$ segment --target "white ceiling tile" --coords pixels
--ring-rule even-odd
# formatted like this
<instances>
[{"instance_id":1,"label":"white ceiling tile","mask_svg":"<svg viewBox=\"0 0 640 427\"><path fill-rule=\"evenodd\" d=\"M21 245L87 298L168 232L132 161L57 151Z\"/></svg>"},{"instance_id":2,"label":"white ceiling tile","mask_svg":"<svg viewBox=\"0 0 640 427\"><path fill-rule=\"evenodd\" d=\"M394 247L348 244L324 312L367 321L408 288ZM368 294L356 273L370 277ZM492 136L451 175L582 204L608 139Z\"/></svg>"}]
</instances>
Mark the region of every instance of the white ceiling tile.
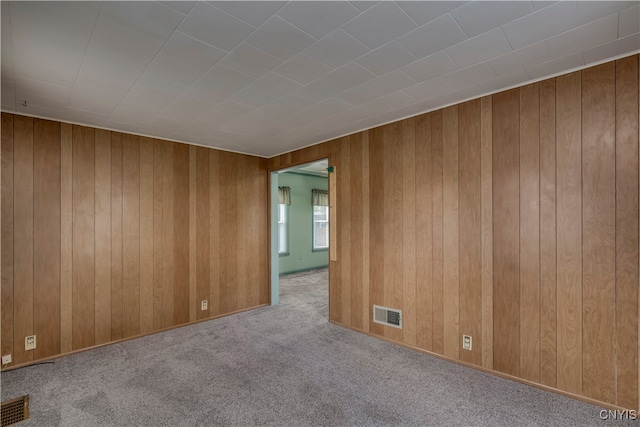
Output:
<instances>
[{"instance_id":1,"label":"white ceiling tile","mask_svg":"<svg viewBox=\"0 0 640 427\"><path fill-rule=\"evenodd\" d=\"M254 109L262 107L277 99L276 97L267 94L259 90L249 87L248 87L233 95L229 100L235 102L248 106Z\"/></svg>"},{"instance_id":2,"label":"white ceiling tile","mask_svg":"<svg viewBox=\"0 0 640 427\"><path fill-rule=\"evenodd\" d=\"M154 107L161 108L167 105L188 88L187 86L175 83L170 80L165 80L149 75L145 72L131 88L127 93L123 100L124 102L145 107Z\"/></svg>"},{"instance_id":3,"label":"white ceiling tile","mask_svg":"<svg viewBox=\"0 0 640 427\"><path fill-rule=\"evenodd\" d=\"M417 82L420 82L432 79L439 76L444 75L459 69L455 62L444 52L439 52L401 68L405 73Z\"/></svg>"},{"instance_id":4,"label":"white ceiling tile","mask_svg":"<svg viewBox=\"0 0 640 427\"><path fill-rule=\"evenodd\" d=\"M344 30L372 50L408 32L417 27L416 23L394 2L387 2L383 1L362 13L352 20L343 26Z\"/></svg>"},{"instance_id":5,"label":"white ceiling tile","mask_svg":"<svg viewBox=\"0 0 640 427\"><path fill-rule=\"evenodd\" d=\"M274 72L289 78L302 84L306 84L328 73L331 69L330 67L302 53L296 55L275 69Z\"/></svg>"},{"instance_id":6,"label":"white ceiling tile","mask_svg":"<svg viewBox=\"0 0 640 427\"><path fill-rule=\"evenodd\" d=\"M342 100L354 106L372 101L376 99L405 88L414 85L415 81L399 70L395 70L381 77L376 78L362 84L346 91L339 95L338 99Z\"/></svg>"},{"instance_id":7,"label":"white ceiling tile","mask_svg":"<svg viewBox=\"0 0 640 427\"><path fill-rule=\"evenodd\" d=\"M221 127L220 129L223 131L242 135L251 132L255 129L262 127L269 123L268 121L260 117L249 114L244 116L243 116L236 120Z\"/></svg>"},{"instance_id":8,"label":"white ceiling tile","mask_svg":"<svg viewBox=\"0 0 640 427\"><path fill-rule=\"evenodd\" d=\"M301 85L292 80L275 73L268 73L251 84L248 88L254 88L263 92L266 94L279 98L287 94L300 87Z\"/></svg>"},{"instance_id":9,"label":"white ceiling tile","mask_svg":"<svg viewBox=\"0 0 640 427\"><path fill-rule=\"evenodd\" d=\"M150 74L176 84L191 85L203 75L221 59L225 56L226 52L195 39L179 32L175 32L154 59L145 71L145 74Z\"/></svg>"},{"instance_id":10,"label":"white ceiling tile","mask_svg":"<svg viewBox=\"0 0 640 427\"><path fill-rule=\"evenodd\" d=\"M289 3L277 12L277 14L292 24L318 39L323 37L344 24L360 13L360 11L347 2L323 1L314 1L298 2L294 1Z\"/></svg>"},{"instance_id":11,"label":"white ceiling tile","mask_svg":"<svg viewBox=\"0 0 640 427\"><path fill-rule=\"evenodd\" d=\"M109 120L121 123L125 123L139 126L140 124L153 118L160 110L160 108L152 108L135 105L124 102L121 102L109 115L108 120Z\"/></svg>"},{"instance_id":12,"label":"white ceiling tile","mask_svg":"<svg viewBox=\"0 0 640 427\"><path fill-rule=\"evenodd\" d=\"M349 2L355 7L361 11L364 11L372 7L379 2L375 1L369 1L353 0Z\"/></svg>"},{"instance_id":13,"label":"white ceiling tile","mask_svg":"<svg viewBox=\"0 0 640 427\"><path fill-rule=\"evenodd\" d=\"M220 64L232 69L236 70L253 77L259 77L270 71L282 63L281 60L261 51L246 43L241 43L222 60Z\"/></svg>"},{"instance_id":14,"label":"white ceiling tile","mask_svg":"<svg viewBox=\"0 0 640 427\"><path fill-rule=\"evenodd\" d=\"M530 66L526 68L527 73L531 79L537 79L549 76L560 72L565 71L582 66L585 64L583 53L579 51L579 53L545 62L545 63Z\"/></svg>"},{"instance_id":15,"label":"white ceiling tile","mask_svg":"<svg viewBox=\"0 0 640 427\"><path fill-rule=\"evenodd\" d=\"M72 90L70 87L56 85L26 78L18 76L15 80L15 84L16 90L26 94L31 94L60 99L68 100Z\"/></svg>"},{"instance_id":16,"label":"white ceiling tile","mask_svg":"<svg viewBox=\"0 0 640 427\"><path fill-rule=\"evenodd\" d=\"M494 29L444 50L448 56L453 59L459 67L464 68L480 63L512 51L511 48L500 28L494 28Z\"/></svg>"},{"instance_id":17,"label":"white ceiling tile","mask_svg":"<svg viewBox=\"0 0 640 427\"><path fill-rule=\"evenodd\" d=\"M223 10L233 16L257 28L279 10L283 5L287 3L286 1L211 1L209 3Z\"/></svg>"},{"instance_id":18,"label":"white ceiling tile","mask_svg":"<svg viewBox=\"0 0 640 427\"><path fill-rule=\"evenodd\" d=\"M604 60L612 57L626 54L640 50L640 34L637 33L600 46L585 50L584 55L585 64L588 64Z\"/></svg>"},{"instance_id":19,"label":"white ceiling tile","mask_svg":"<svg viewBox=\"0 0 640 427\"><path fill-rule=\"evenodd\" d=\"M167 40L183 19L184 15L166 6L156 2L148 1L130 1L121 3L117 2L103 2L100 12L100 17L136 31L141 32L162 40Z\"/></svg>"},{"instance_id":20,"label":"white ceiling tile","mask_svg":"<svg viewBox=\"0 0 640 427\"><path fill-rule=\"evenodd\" d=\"M51 109L56 110L64 110L67 105L67 99L61 98L51 98L44 96L33 94L29 94L16 90L15 92L15 96L17 107L21 107L24 100L27 102L27 107L24 111L28 112L30 107L39 107Z\"/></svg>"},{"instance_id":21,"label":"white ceiling tile","mask_svg":"<svg viewBox=\"0 0 640 427\"><path fill-rule=\"evenodd\" d=\"M569 30L579 25L578 15L576 5L574 1L562 1L504 25L502 28L511 46L515 50Z\"/></svg>"},{"instance_id":22,"label":"white ceiling tile","mask_svg":"<svg viewBox=\"0 0 640 427\"><path fill-rule=\"evenodd\" d=\"M220 64L218 64L185 92L185 95L201 99L211 104L216 104L220 103L234 94L247 86L256 79L231 69Z\"/></svg>"},{"instance_id":23,"label":"white ceiling tile","mask_svg":"<svg viewBox=\"0 0 640 427\"><path fill-rule=\"evenodd\" d=\"M422 58L454 45L467 39L468 38L453 19L450 14L446 14L418 28L398 39L399 43L415 56L418 58Z\"/></svg>"},{"instance_id":24,"label":"white ceiling tile","mask_svg":"<svg viewBox=\"0 0 640 427\"><path fill-rule=\"evenodd\" d=\"M418 25L423 25L443 15L468 3L468 1L399 1L398 4Z\"/></svg>"},{"instance_id":25,"label":"white ceiling tile","mask_svg":"<svg viewBox=\"0 0 640 427\"><path fill-rule=\"evenodd\" d=\"M274 15L269 19L248 38L247 42L256 47L282 60L286 60L303 50L313 43L316 39L294 26L278 16Z\"/></svg>"},{"instance_id":26,"label":"white ceiling tile","mask_svg":"<svg viewBox=\"0 0 640 427\"><path fill-rule=\"evenodd\" d=\"M8 107L12 110L15 108L15 103L16 98L15 93L15 86L13 82L3 81L1 83L1 87L0 91L1 95L1 101L3 108Z\"/></svg>"},{"instance_id":27,"label":"white ceiling tile","mask_svg":"<svg viewBox=\"0 0 640 427\"><path fill-rule=\"evenodd\" d=\"M540 41L491 60L487 62L499 76L509 74L517 70L521 70L528 66L544 62L551 59L545 41Z\"/></svg>"},{"instance_id":28,"label":"white ceiling tile","mask_svg":"<svg viewBox=\"0 0 640 427\"><path fill-rule=\"evenodd\" d=\"M270 120L279 120L286 116L311 106L314 102L300 96L293 94L289 94L260 109L256 110L253 114L260 117Z\"/></svg>"},{"instance_id":29,"label":"white ceiling tile","mask_svg":"<svg viewBox=\"0 0 640 427\"><path fill-rule=\"evenodd\" d=\"M188 121L195 120L202 116L215 107L216 106L203 100L185 95L181 95L164 108L158 113L158 117L166 117L173 120Z\"/></svg>"},{"instance_id":30,"label":"white ceiling tile","mask_svg":"<svg viewBox=\"0 0 640 427\"><path fill-rule=\"evenodd\" d=\"M196 1L186 1L180 0L178 1L160 1L158 2L184 14L188 14L191 9L195 5Z\"/></svg>"},{"instance_id":31,"label":"white ceiling tile","mask_svg":"<svg viewBox=\"0 0 640 427\"><path fill-rule=\"evenodd\" d=\"M213 125L229 123L229 122L234 121L254 111L253 108L228 100L212 108L197 120L207 122Z\"/></svg>"},{"instance_id":32,"label":"white ceiling tile","mask_svg":"<svg viewBox=\"0 0 640 427\"><path fill-rule=\"evenodd\" d=\"M374 78L376 76L358 65L354 63L350 63L301 88L296 91L297 94L313 100L322 100L331 97Z\"/></svg>"},{"instance_id":33,"label":"white ceiling tile","mask_svg":"<svg viewBox=\"0 0 640 427\"><path fill-rule=\"evenodd\" d=\"M630 8L624 10L619 12L619 38L625 37L629 35L634 34L640 31L640 5Z\"/></svg>"},{"instance_id":34,"label":"white ceiling tile","mask_svg":"<svg viewBox=\"0 0 640 427\"><path fill-rule=\"evenodd\" d=\"M637 5L638 1L607 1L576 1L580 23L586 23L594 20L598 18L606 16L623 9L629 8Z\"/></svg>"},{"instance_id":35,"label":"white ceiling tile","mask_svg":"<svg viewBox=\"0 0 640 427\"><path fill-rule=\"evenodd\" d=\"M254 31L253 27L214 7L204 2L198 2L179 26L178 30L193 37L226 51L230 51Z\"/></svg>"},{"instance_id":36,"label":"white ceiling tile","mask_svg":"<svg viewBox=\"0 0 640 427\"><path fill-rule=\"evenodd\" d=\"M87 125L103 126L104 121L107 119L107 115L103 114L99 114L87 111L67 107L63 116L64 120L74 123L77 123Z\"/></svg>"},{"instance_id":37,"label":"white ceiling tile","mask_svg":"<svg viewBox=\"0 0 640 427\"><path fill-rule=\"evenodd\" d=\"M467 35L471 37L484 33L489 30L512 21L533 12L532 4L528 1L472 1L450 13L453 17Z\"/></svg>"},{"instance_id":38,"label":"white ceiling tile","mask_svg":"<svg viewBox=\"0 0 640 427\"><path fill-rule=\"evenodd\" d=\"M405 89L405 92L417 101L422 101L440 96L450 91L453 88L441 77L437 77L415 85Z\"/></svg>"},{"instance_id":39,"label":"white ceiling tile","mask_svg":"<svg viewBox=\"0 0 640 427\"><path fill-rule=\"evenodd\" d=\"M145 130L146 133L157 136L164 137L165 134L171 133L175 131L182 126L183 122L181 121L166 117L155 117L150 120L146 122L141 125Z\"/></svg>"},{"instance_id":40,"label":"white ceiling tile","mask_svg":"<svg viewBox=\"0 0 640 427\"><path fill-rule=\"evenodd\" d=\"M546 40L547 47L551 57L558 57L566 55L613 41L617 39L618 31L618 12L608 16L581 26Z\"/></svg>"},{"instance_id":41,"label":"white ceiling tile","mask_svg":"<svg viewBox=\"0 0 640 427\"><path fill-rule=\"evenodd\" d=\"M555 3L557 3L557 1L549 1L533 0L531 2L534 9L535 10L539 10L543 8L547 7Z\"/></svg>"},{"instance_id":42,"label":"white ceiling tile","mask_svg":"<svg viewBox=\"0 0 640 427\"><path fill-rule=\"evenodd\" d=\"M69 98L67 108L71 108L88 112L107 115L118 105L125 95L125 92L115 92L99 87L87 85L83 83L79 83L75 85Z\"/></svg>"},{"instance_id":43,"label":"white ceiling tile","mask_svg":"<svg viewBox=\"0 0 640 427\"><path fill-rule=\"evenodd\" d=\"M63 23L67 26L69 25L91 31L95 25L102 6L100 2L84 1L50 1L30 1L28 2L20 2L20 6L23 7L45 19L57 21Z\"/></svg>"},{"instance_id":44,"label":"white ceiling tile","mask_svg":"<svg viewBox=\"0 0 640 427\"><path fill-rule=\"evenodd\" d=\"M377 75L383 75L391 71L404 66L416 60L416 58L399 44L394 40L356 59L355 62L362 66L366 69Z\"/></svg>"},{"instance_id":45,"label":"white ceiling tile","mask_svg":"<svg viewBox=\"0 0 640 427\"><path fill-rule=\"evenodd\" d=\"M305 54L323 63L332 68L337 68L358 57L368 52L368 48L345 32L341 29L337 29L312 45L304 51Z\"/></svg>"},{"instance_id":46,"label":"white ceiling tile","mask_svg":"<svg viewBox=\"0 0 640 427\"><path fill-rule=\"evenodd\" d=\"M34 105L25 107L18 103L15 108L15 112L27 114L32 115L38 117L42 117L52 119L56 119L60 120L64 117L65 113L65 109L53 109Z\"/></svg>"},{"instance_id":47,"label":"white ceiling tile","mask_svg":"<svg viewBox=\"0 0 640 427\"><path fill-rule=\"evenodd\" d=\"M476 84L496 77L495 73L488 64L482 63L468 68L451 73L442 77L445 82L447 82L450 87L455 88L462 88Z\"/></svg>"},{"instance_id":48,"label":"white ceiling tile","mask_svg":"<svg viewBox=\"0 0 640 427\"><path fill-rule=\"evenodd\" d=\"M305 109L300 111L285 118L285 121L292 124L303 125L343 111L348 110L351 106L339 100L331 98Z\"/></svg>"}]
</instances>

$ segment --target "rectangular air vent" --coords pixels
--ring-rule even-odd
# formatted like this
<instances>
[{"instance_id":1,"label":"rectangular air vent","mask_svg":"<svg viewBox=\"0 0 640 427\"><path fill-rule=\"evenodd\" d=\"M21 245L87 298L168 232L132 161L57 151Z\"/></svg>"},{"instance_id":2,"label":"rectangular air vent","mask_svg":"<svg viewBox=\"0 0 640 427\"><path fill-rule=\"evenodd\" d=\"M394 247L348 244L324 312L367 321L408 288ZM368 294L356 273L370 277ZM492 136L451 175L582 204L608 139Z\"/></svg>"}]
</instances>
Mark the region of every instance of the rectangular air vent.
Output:
<instances>
[{"instance_id":1,"label":"rectangular air vent","mask_svg":"<svg viewBox=\"0 0 640 427\"><path fill-rule=\"evenodd\" d=\"M374 322L397 328L402 329L402 312L401 310L384 307L375 305L373 305L374 316L373 317Z\"/></svg>"},{"instance_id":2,"label":"rectangular air vent","mask_svg":"<svg viewBox=\"0 0 640 427\"><path fill-rule=\"evenodd\" d=\"M29 418L29 396L27 395L8 401L1 403L1 425L2 427L11 425L20 422Z\"/></svg>"}]
</instances>

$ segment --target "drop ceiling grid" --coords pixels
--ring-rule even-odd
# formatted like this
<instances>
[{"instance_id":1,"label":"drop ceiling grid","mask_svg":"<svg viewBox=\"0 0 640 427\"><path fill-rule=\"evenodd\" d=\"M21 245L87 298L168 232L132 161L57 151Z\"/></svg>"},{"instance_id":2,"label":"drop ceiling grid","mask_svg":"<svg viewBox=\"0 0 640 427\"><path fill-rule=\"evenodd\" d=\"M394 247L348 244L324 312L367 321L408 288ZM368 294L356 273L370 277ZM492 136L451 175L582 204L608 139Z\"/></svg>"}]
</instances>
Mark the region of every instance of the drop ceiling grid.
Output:
<instances>
[{"instance_id":1,"label":"drop ceiling grid","mask_svg":"<svg viewBox=\"0 0 640 427\"><path fill-rule=\"evenodd\" d=\"M638 2L475 2L381 2L133 2L75 3L71 11L69 3L2 3L2 110L16 112L266 156L290 150L447 104L577 67L640 49Z\"/></svg>"}]
</instances>

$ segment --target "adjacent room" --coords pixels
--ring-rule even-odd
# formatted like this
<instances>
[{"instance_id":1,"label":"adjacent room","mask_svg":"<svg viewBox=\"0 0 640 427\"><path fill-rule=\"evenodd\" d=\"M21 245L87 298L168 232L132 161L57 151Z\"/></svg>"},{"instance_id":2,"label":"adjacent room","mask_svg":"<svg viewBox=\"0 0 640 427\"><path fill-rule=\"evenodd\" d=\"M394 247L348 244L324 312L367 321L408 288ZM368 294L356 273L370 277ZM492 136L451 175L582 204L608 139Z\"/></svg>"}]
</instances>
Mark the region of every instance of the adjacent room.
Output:
<instances>
[{"instance_id":1,"label":"adjacent room","mask_svg":"<svg viewBox=\"0 0 640 427\"><path fill-rule=\"evenodd\" d=\"M1 1L0 333L2 425L293 425L565 425L635 424L640 406L640 166L640 1L485 1Z\"/></svg>"}]
</instances>

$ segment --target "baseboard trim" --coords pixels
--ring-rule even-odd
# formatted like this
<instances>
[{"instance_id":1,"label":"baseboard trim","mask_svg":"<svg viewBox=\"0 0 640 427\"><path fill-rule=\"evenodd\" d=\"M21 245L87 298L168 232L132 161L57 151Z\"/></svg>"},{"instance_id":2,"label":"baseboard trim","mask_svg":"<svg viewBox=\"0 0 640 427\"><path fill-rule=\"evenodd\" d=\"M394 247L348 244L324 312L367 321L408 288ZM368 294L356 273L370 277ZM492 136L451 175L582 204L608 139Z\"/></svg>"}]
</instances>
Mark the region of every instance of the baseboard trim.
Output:
<instances>
[{"instance_id":1,"label":"baseboard trim","mask_svg":"<svg viewBox=\"0 0 640 427\"><path fill-rule=\"evenodd\" d=\"M597 406L608 409L621 411L630 410L638 410L638 408L626 408L605 402L600 401L589 397L572 393L553 387L541 384L498 371L490 369L477 365L445 356L434 352L410 345L379 335L360 329L349 326L329 319L329 322L338 326L363 334L428 355L433 356L446 361L451 362L483 372L544 390Z\"/></svg>"},{"instance_id":2,"label":"baseboard trim","mask_svg":"<svg viewBox=\"0 0 640 427\"><path fill-rule=\"evenodd\" d=\"M205 322L228 316L269 306L269 304L260 304L260 305L213 316L206 318L188 322L156 330L150 332L103 343L81 349L74 350L70 352L59 354L20 364L2 369L1 372L9 371L39 364L64 357L103 347L120 343L152 335Z\"/></svg>"}]
</instances>

